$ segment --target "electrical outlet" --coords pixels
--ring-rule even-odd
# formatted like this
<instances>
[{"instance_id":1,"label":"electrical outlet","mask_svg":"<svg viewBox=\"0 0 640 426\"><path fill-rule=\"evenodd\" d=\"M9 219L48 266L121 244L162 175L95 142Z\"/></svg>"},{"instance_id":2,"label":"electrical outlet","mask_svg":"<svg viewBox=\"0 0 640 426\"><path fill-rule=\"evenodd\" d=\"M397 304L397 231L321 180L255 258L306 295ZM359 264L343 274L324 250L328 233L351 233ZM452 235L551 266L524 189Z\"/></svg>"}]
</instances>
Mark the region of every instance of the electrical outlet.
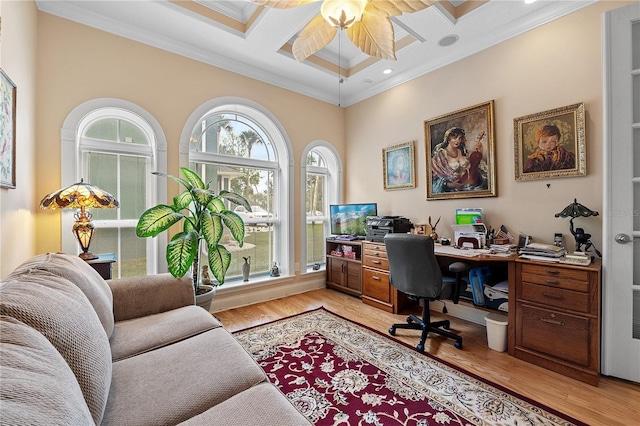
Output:
<instances>
[{"instance_id":1,"label":"electrical outlet","mask_svg":"<svg viewBox=\"0 0 640 426\"><path fill-rule=\"evenodd\" d=\"M295 272L299 272L299 266L300 268L299 262L295 262L294 264L294 268Z\"/></svg>"}]
</instances>

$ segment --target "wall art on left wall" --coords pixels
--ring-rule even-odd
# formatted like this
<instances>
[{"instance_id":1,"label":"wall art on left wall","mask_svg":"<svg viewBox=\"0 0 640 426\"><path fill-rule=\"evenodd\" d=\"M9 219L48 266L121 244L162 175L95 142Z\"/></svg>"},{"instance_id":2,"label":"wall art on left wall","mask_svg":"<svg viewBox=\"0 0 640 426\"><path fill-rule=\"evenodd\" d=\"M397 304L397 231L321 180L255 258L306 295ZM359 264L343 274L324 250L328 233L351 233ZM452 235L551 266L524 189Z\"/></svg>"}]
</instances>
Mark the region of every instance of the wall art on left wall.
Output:
<instances>
[{"instance_id":1,"label":"wall art on left wall","mask_svg":"<svg viewBox=\"0 0 640 426\"><path fill-rule=\"evenodd\" d=\"M16 91L16 86L3 70L0 68L0 187L16 189Z\"/></svg>"}]
</instances>

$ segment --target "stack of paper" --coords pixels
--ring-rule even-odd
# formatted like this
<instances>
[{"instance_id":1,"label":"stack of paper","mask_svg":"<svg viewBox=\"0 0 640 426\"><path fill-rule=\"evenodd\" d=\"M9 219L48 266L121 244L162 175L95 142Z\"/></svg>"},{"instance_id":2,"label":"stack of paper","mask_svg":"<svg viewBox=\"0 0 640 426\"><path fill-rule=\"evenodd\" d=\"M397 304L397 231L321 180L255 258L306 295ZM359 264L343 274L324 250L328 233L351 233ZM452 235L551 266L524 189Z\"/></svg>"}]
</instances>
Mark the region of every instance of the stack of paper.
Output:
<instances>
[{"instance_id":1,"label":"stack of paper","mask_svg":"<svg viewBox=\"0 0 640 426\"><path fill-rule=\"evenodd\" d=\"M521 257L530 259L548 261L557 261L564 256L565 256L566 252L564 248L553 245L537 243L529 243L523 248L519 250Z\"/></svg>"}]
</instances>

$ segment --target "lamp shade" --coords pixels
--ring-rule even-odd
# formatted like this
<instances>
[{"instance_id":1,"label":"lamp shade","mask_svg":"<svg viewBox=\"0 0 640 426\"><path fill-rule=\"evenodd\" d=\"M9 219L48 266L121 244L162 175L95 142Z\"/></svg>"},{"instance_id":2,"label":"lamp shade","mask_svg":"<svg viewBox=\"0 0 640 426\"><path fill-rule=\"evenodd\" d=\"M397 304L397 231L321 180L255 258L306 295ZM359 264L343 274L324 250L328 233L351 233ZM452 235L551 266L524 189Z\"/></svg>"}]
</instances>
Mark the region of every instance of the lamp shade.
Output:
<instances>
[{"instance_id":1,"label":"lamp shade","mask_svg":"<svg viewBox=\"0 0 640 426\"><path fill-rule=\"evenodd\" d=\"M570 218L583 217L598 216L599 214L598 212L591 210L583 205L577 202L577 199L574 198L574 202L566 207L560 212L555 214L555 217L572 217Z\"/></svg>"},{"instance_id":2,"label":"lamp shade","mask_svg":"<svg viewBox=\"0 0 640 426\"><path fill-rule=\"evenodd\" d=\"M106 209L119 207L119 203L113 195L95 186L85 183L82 178L81 181L67 187L51 193L45 196L40 203L40 207L44 209L61 209L65 208L78 209L87 208L85 209L97 208Z\"/></svg>"},{"instance_id":3,"label":"lamp shade","mask_svg":"<svg viewBox=\"0 0 640 426\"><path fill-rule=\"evenodd\" d=\"M77 239L83 251L79 256L86 260L94 259L98 257L89 251L89 246L94 234L94 226L91 222L91 214L85 210L94 208L107 209L119 207L119 203L114 196L103 190L95 186L85 183L81 181L72 185L49 194L42 199L39 206L44 209L81 209L74 216L76 220L72 229L73 233Z\"/></svg>"}]
</instances>

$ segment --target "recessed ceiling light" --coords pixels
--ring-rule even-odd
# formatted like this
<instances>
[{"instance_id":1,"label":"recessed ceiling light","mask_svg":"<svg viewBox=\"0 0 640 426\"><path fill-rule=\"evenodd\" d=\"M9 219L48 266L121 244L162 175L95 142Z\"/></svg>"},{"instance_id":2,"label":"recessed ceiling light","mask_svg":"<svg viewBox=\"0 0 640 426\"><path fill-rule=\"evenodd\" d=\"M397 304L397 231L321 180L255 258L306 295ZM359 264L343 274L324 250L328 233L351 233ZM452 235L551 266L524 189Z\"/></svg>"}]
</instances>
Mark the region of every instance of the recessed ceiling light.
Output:
<instances>
[{"instance_id":1,"label":"recessed ceiling light","mask_svg":"<svg viewBox=\"0 0 640 426\"><path fill-rule=\"evenodd\" d=\"M524 3L527 4L531 4L535 2L537 0L524 0Z\"/></svg>"},{"instance_id":2,"label":"recessed ceiling light","mask_svg":"<svg viewBox=\"0 0 640 426\"><path fill-rule=\"evenodd\" d=\"M367 79L363 80L362 84L365 85L370 85L374 82L373 81L372 79Z\"/></svg>"},{"instance_id":3,"label":"recessed ceiling light","mask_svg":"<svg viewBox=\"0 0 640 426\"><path fill-rule=\"evenodd\" d=\"M387 75L392 73L393 71L393 69L392 68L388 68L383 70L383 74Z\"/></svg>"},{"instance_id":4,"label":"recessed ceiling light","mask_svg":"<svg viewBox=\"0 0 640 426\"><path fill-rule=\"evenodd\" d=\"M454 44L459 41L459 36L454 34L450 35L448 35L442 38L438 43L440 46L445 47L450 46Z\"/></svg>"}]
</instances>

